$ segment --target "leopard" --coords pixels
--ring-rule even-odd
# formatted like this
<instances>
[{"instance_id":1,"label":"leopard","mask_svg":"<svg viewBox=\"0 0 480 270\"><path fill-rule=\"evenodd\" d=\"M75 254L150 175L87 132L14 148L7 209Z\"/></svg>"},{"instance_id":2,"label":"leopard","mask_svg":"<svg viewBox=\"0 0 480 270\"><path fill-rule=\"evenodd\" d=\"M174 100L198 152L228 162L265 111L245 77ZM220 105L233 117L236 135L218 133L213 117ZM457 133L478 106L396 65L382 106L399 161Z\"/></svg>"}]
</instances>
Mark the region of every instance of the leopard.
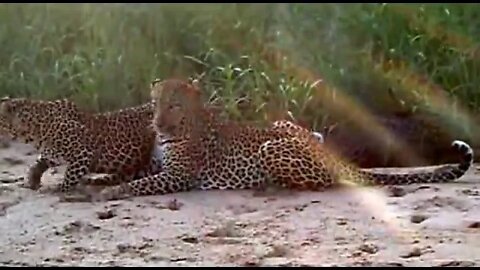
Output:
<instances>
[{"instance_id":1,"label":"leopard","mask_svg":"<svg viewBox=\"0 0 480 270\"><path fill-rule=\"evenodd\" d=\"M161 145L164 165L160 173L117 185L104 188L98 195L97 200L114 200L138 196L159 195L196 190L214 190L255 189L262 190L271 185L293 190L323 191L338 184L353 184L365 186L373 186L404 185L426 183L443 183L457 180L467 172L473 161L473 150L467 143L455 139L450 145L460 154L460 161L456 164L445 164L440 167L417 172L401 173L378 172L357 167L343 160L316 137L311 131L286 120L280 120L265 126L259 126L232 120L222 120L202 102L202 90L197 84L181 79L170 78L163 80L154 80L151 84L151 98L155 105L153 127L157 133L168 134L169 138Z\"/></svg>"},{"instance_id":2,"label":"leopard","mask_svg":"<svg viewBox=\"0 0 480 270\"><path fill-rule=\"evenodd\" d=\"M324 143L337 150L344 157L358 166L364 168L393 167L433 166L445 163L451 163L456 161L456 152L451 150L448 144L452 139L460 137L470 143L474 150L476 146L472 137L458 129L450 129L445 126L440 124L442 120L439 116L418 113L415 115L385 114L372 114L372 117L379 127L387 131L394 140L386 140L379 145L378 139L366 129L359 127L354 122L345 122L332 124L333 127L327 136L324 132ZM475 156L474 162L478 162L478 156ZM400 146L405 144L408 148ZM355 133L355 137L350 135ZM412 159L412 154L415 155Z\"/></svg>"},{"instance_id":3,"label":"leopard","mask_svg":"<svg viewBox=\"0 0 480 270\"><path fill-rule=\"evenodd\" d=\"M33 146L39 151L39 155L31 166L29 166L24 186L36 190L41 186L42 175L50 168L66 164L63 180L54 190L68 193L80 185L116 185L125 181L142 178L149 174L157 173L161 168L161 154L156 146L156 141L161 141L163 137L157 134L151 126L154 108L153 103L149 102L140 105L107 112L92 112L82 109L69 99L44 100L24 98L15 98L5 97L0 100L0 134L7 136L12 140L16 140ZM87 177L91 173L104 174L101 178Z\"/></svg>"}]
</instances>

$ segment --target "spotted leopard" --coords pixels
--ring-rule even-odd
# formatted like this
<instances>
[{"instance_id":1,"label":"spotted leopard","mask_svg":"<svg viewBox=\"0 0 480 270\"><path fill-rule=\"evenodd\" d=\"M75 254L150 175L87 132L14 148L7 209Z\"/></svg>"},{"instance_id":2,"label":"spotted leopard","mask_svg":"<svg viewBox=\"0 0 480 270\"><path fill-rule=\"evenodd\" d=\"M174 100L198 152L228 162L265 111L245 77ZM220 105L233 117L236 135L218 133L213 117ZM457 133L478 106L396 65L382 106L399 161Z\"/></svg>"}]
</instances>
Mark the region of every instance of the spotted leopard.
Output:
<instances>
[{"instance_id":1,"label":"spotted leopard","mask_svg":"<svg viewBox=\"0 0 480 270\"><path fill-rule=\"evenodd\" d=\"M82 184L101 185L112 185L146 176L158 172L161 167L161 154L155 146L155 133L151 126L151 121L153 117L153 106L151 102L137 106L111 112L99 113L94 114L80 109L71 101L64 99L49 101L35 100L23 98L2 98L0 102L0 133L7 135L12 139L19 140L34 146L40 153L34 164L29 168L26 182L27 186L33 189L38 189L41 183L41 177L48 168L66 164L66 170L63 181L58 188L63 192L71 191L82 179ZM107 174L102 177L96 178L86 177L90 173Z\"/></svg>"},{"instance_id":2,"label":"spotted leopard","mask_svg":"<svg viewBox=\"0 0 480 270\"><path fill-rule=\"evenodd\" d=\"M151 88L152 99L156 104L155 114L153 122L155 130L159 133L169 135L171 139L161 146L163 155L163 167L160 173L112 187L108 187L100 193L100 198L106 200L119 199L124 197L163 194L198 189L202 190L219 189L239 189L262 188L271 184L299 190L323 190L343 180L365 185L403 185L415 183L433 183L454 181L463 175L470 168L473 158L473 151L469 145L461 141L453 141L452 145L462 156L459 165L445 165L432 171L403 174L386 174L356 168L339 158L307 130L287 121L280 121L268 127L261 128L250 125L228 121L220 121L217 115L202 104L200 88L183 80L170 79L163 81L153 81Z\"/></svg>"}]
</instances>

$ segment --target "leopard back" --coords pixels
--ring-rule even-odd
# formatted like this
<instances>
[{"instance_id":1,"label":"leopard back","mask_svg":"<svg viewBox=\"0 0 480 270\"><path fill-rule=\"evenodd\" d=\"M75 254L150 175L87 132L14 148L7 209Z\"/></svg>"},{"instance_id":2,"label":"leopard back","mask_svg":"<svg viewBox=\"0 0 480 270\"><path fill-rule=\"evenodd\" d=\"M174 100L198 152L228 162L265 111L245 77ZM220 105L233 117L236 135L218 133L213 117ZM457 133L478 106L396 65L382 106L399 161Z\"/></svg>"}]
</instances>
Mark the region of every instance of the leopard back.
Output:
<instances>
[{"instance_id":1,"label":"leopard back","mask_svg":"<svg viewBox=\"0 0 480 270\"><path fill-rule=\"evenodd\" d=\"M54 151L56 155L70 158L70 149L80 144L95 153L91 166L93 171L97 173L109 173L122 172L128 174L132 174L149 164L155 143L155 133L151 126L153 115L153 103L149 102L138 106L105 113L92 113L81 109L73 102L67 99L48 101L23 98L3 98L0 102L0 132L13 138L17 138L26 143L31 143L39 150L47 148ZM66 129L59 129L58 126L66 126Z\"/></svg>"}]
</instances>

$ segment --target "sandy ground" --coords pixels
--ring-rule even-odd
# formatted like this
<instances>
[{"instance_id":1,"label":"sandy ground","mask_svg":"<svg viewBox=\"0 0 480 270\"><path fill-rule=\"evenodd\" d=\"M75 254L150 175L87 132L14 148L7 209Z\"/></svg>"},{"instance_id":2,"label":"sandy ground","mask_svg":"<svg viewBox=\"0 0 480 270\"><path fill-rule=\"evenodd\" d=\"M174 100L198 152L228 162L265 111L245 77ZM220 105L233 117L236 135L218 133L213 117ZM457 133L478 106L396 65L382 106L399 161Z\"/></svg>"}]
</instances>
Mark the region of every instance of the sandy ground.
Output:
<instances>
[{"instance_id":1,"label":"sandy ground","mask_svg":"<svg viewBox=\"0 0 480 270\"><path fill-rule=\"evenodd\" d=\"M21 144L11 144L8 148L0 149L0 225L2 229L0 249L0 265L46 266L50 265L103 266L111 265L122 266L245 266L249 265L318 266L374 265L399 266L471 266L480 264L480 179L472 171L454 184L422 185L399 188L340 188L322 192L283 192L261 196L251 191L226 191L194 192L138 198L120 201L87 203L83 202L61 202L59 197L46 191L45 187L53 185L62 178L63 169L47 171L43 178L44 185L38 192L20 187L17 179L26 173L27 167L35 158L36 153L29 147Z\"/></svg>"}]
</instances>

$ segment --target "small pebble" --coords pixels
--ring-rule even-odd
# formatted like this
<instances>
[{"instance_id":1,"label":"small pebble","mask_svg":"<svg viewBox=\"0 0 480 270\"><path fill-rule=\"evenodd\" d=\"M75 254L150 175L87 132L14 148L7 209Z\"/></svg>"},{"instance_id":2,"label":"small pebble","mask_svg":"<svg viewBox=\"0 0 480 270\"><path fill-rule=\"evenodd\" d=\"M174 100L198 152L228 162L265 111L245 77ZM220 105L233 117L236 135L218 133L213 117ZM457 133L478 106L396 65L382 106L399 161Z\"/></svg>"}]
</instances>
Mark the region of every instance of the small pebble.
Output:
<instances>
[{"instance_id":1,"label":"small pebble","mask_svg":"<svg viewBox=\"0 0 480 270\"><path fill-rule=\"evenodd\" d=\"M300 212L304 210L308 205L304 204L302 205L298 205L294 207L295 210Z\"/></svg>"},{"instance_id":2,"label":"small pebble","mask_svg":"<svg viewBox=\"0 0 480 270\"><path fill-rule=\"evenodd\" d=\"M181 239L183 242L195 244L199 242L198 238L197 238L193 236L183 236Z\"/></svg>"},{"instance_id":3,"label":"small pebble","mask_svg":"<svg viewBox=\"0 0 480 270\"><path fill-rule=\"evenodd\" d=\"M393 186L389 188L390 196L393 197L401 197L405 196L407 192L406 192L404 188L396 186Z\"/></svg>"},{"instance_id":4,"label":"small pebble","mask_svg":"<svg viewBox=\"0 0 480 270\"><path fill-rule=\"evenodd\" d=\"M180 209L183 205L184 204L180 202L175 199L174 199L170 201L169 201L167 205L167 207L169 210L176 211L180 210Z\"/></svg>"},{"instance_id":5,"label":"small pebble","mask_svg":"<svg viewBox=\"0 0 480 270\"><path fill-rule=\"evenodd\" d=\"M132 248L133 247L129 244L122 243L118 244L117 243L117 248L120 253L123 253Z\"/></svg>"},{"instance_id":6,"label":"small pebble","mask_svg":"<svg viewBox=\"0 0 480 270\"><path fill-rule=\"evenodd\" d=\"M416 247L414 248L409 252L400 256L401 258L405 258L418 257L422 255L422 253L420 249L421 248Z\"/></svg>"},{"instance_id":7,"label":"small pebble","mask_svg":"<svg viewBox=\"0 0 480 270\"><path fill-rule=\"evenodd\" d=\"M260 263L259 259L255 258L251 258L247 260L243 263L243 266L259 266L260 264Z\"/></svg>"},{"instance_id":8,"label":"small pebble","mask_svg":"<svg viewBox=\"0 0 480 270\"><path fill-rule=\"evenodd\" d=\"M265 257L282 257L286 256L288 252L288 249L285 245L273 244L270 249L266 252Z\"/></svg>"},{"instance_id":9,"label":"small pebble","mask_svg":"<svg viewBox=\"0 0 480 270\"><path fill-rule=\"evenodd\" d=\"M346 225L347 224L347 220L342 218L341 218L337 220L337 225Z\"/></svg>"},{"instance_id":10,"label":"small pebble","mask_svg":"<svg viewBox=\"0 0 480 270\"><path fill-rule=\"evenodd\" d=\"M428 217L424 215L420 214L415 214L413 215L412 215L410 219L412 223L418 224L426 220L427 218L428 220Z\"/></svg>"},{"instance_id":11,"label":"small pebble","mask_svg":"<svg viewBox=\"0 0 480 270\"><path fill-rule=\"evenodd\" d=\"M440 263L438 266L441 267L471 267L476 265L475 262L471 261L460 261L452 260L454 261L449 261Z\"/></svg>"},{"instance_id":12,"label":"small pebble","mask_svg":"<svg viewBox=\"0 0 480 270\"><path fill-rule=\"evenodd\" d=\"M480 221L476 221L471 223L468 225L468 228L473 228L477 229L480 228Z\"/></svg>"},{"instance_id":13,"label":"small pebble","mask_svg":"<svg viewBox=\"0 0 480 270\"><path fill-rule=\"evenodd\" d=\"M101 220L110 219L116 216L116 214L113 210L109 209L105 211L101 211L97 212L97 217Z\"/></svg>"},{"instance_id":14,"label":"small pebble","mask_svg":"<svg viewBox=\"0 0 480 270\"><path fill-rule=\"evenodd\" d=\"M370 254L374 254L377 253L379 249L378 246L377 246L373 244L362 244L359 248L359 250Z\"/></svg>"}]
</instances>

